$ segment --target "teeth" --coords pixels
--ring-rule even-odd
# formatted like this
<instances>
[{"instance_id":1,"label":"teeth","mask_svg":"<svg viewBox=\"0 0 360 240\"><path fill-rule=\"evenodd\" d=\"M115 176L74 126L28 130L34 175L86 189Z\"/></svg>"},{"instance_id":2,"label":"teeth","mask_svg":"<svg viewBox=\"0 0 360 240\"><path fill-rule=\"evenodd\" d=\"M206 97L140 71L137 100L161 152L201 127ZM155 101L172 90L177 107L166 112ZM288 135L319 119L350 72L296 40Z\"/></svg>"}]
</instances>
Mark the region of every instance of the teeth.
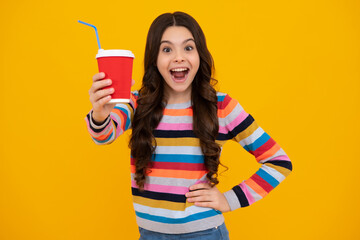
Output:
<instances>
[{"instance_id":1,"label":"teeth","mask_svg":"<svg viewBox=\"0 0 360 240\"><path fill-rule=\"evenodd\" d=\"M186 68L177 68L175 69L170 70L174 72L179 72L189 70Z\"/></svg>"}]
</instances>

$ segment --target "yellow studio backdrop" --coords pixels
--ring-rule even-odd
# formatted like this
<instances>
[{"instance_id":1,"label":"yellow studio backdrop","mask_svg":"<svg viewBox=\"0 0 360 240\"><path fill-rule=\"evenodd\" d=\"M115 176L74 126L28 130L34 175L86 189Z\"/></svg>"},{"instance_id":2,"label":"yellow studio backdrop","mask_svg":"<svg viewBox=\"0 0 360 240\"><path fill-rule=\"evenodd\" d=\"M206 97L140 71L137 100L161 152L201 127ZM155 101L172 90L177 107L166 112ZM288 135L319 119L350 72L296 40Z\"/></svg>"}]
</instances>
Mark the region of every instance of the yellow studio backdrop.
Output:
<instances>
[{"instance_id":1,"label":"yellow studio backdrop","mask_svg":"<svg viewBox=\"0 0 360 240\"><path fill-rule=\"evenodd\" d=\"M92 240L139 239L131 197L128 139L129 131L109 146L95 146L86 130L84 118L91 108L88 91L97 68L95 57L97 46L94 30L76 22L82 20L98 26L101 43L104 49L131 49L135 55L133 74L136 83L133 89L139 88L141 83L146 34L151 23L159 14L179 10L191 14L201 25L205 33L210 51L214 57L219 90L228 93L239 101L246 111L252 114L263 129L281 145L293 162L294 172L264 199L251 206L224 214L231 239L360 239L358 228L360 216L359 158L358 153L359 136L360 74L360 2L356 0L288 1L192 1L51 1L35 0L31 1L2 1L0 19L1 32L0 45L0 123L1 129L0 152L0 240ZM235 143L226 143L222 155L222 161L230 169L221 175L219 189L225 191L251 176L260 166L252 156Z\"/></svg>"}]
</instances>

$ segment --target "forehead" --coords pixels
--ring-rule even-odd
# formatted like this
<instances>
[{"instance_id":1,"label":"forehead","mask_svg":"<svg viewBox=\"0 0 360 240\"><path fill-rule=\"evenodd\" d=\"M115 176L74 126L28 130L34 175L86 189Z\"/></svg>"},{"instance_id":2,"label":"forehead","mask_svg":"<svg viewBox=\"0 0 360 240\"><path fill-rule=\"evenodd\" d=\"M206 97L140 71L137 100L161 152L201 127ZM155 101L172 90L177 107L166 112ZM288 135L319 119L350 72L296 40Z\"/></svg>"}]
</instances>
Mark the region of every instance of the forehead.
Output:
<instances>
[{"instance_id":1,"label":"forehead","mask_svg":"<svg viewBox=\"0 0 360 240\"><path fill-rule=\"evenodd\" d=\"M172 27L168 27L164 32L161 41L169 41L173 43L181 43L185 40L194 38L190 31L186 28L181 26L170 26Z\"/></svg>"}]
</instances>

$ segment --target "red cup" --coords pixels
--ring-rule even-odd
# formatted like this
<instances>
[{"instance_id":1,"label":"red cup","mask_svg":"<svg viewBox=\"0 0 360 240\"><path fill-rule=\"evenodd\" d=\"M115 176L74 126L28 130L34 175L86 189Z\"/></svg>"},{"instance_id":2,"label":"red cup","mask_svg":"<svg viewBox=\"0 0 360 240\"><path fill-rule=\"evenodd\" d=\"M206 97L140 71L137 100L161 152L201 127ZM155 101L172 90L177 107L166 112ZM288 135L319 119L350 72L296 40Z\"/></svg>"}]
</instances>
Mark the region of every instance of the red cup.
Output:
<instances>
[{"instance_id":1,"label":"red cup","mask_svg":"<svg viewBox=\"0 0 360 240\"><path fill-rule=\"evenodd\" d=\"M113 94L111 94L111 99L108 103L126 103L130 102L130 96L132 77L132 71L134 55L131 51L127 50L107 50L99 49L98 53L96 57L98 64L99 72L105 72L105 78L112 79L112 85L106 88L113 87L115 90Z\"/></svg>"}]
</instances>

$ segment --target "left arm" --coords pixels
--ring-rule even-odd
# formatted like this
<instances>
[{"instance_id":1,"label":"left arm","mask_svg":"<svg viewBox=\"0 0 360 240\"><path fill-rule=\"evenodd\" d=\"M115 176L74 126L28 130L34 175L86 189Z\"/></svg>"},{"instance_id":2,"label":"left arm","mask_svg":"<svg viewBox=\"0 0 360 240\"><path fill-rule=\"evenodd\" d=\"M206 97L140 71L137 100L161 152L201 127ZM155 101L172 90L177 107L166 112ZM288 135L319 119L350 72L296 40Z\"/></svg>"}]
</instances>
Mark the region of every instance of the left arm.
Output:
<instances>
[{"instance_id":1,"label":"left arm","mask_svg":"<svg viewBox=\"0 0 360 240\"><path fill-rule=\"evenodd\" d=\"M292 170L292 163L286 154L278 144L261 128L257 124L251 115L245 112L238 102L226 95L220 108L220 136L223 140L232 139L237 142L246 150L255 157L256 161L262 165L259 170L248 179L237 185L223 194L218 191L216 187L211 188L208 184L199 184L191 186L192 190L203 189L187 193L188 201L195 202L195 205L214 208L223 212L234 210L241 207L246 207L263 198L288 176Z\"/></svg>"}]
</instances>

